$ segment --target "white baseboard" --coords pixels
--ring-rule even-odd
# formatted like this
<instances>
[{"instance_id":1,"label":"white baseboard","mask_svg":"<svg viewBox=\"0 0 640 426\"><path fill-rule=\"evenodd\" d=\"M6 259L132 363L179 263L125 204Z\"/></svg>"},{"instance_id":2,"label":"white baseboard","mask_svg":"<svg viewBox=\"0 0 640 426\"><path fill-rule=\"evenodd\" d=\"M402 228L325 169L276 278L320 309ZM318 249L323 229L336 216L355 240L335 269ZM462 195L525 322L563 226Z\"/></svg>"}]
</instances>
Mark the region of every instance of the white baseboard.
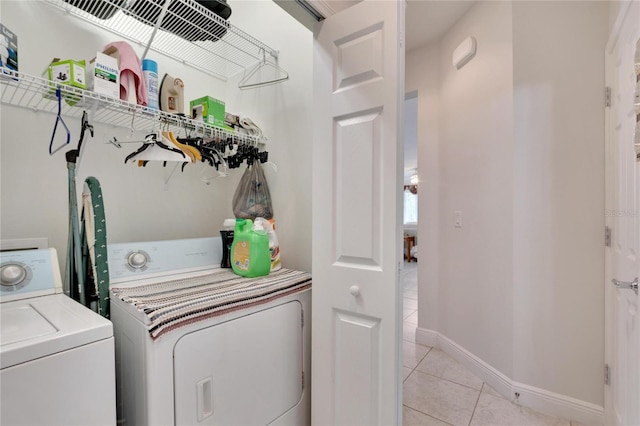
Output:
<instances>
[{"instance_id":1,"label":"white baseboard","mask_svg":"<svg viewBox=\"0 0 640 426\"><path fill-rule=\"evenodd\" d=\"M519 394L518 401L520 405L557 417L577 421L586 425L604 425L604 411L603 407L584 401L513 381L505 375L472 353L440 333L432 330L416 327L416 343L437 348L447 353L509 400L514 401L515 393Z\"/></svg>"},{"instance_id":2,"label":"white baseboard","mask_svg":"<svg viewBox=\"0 0 640 426\"><path fill-rule=\"evenodd\" d=\"M417 327L416 326L415 339L416 343L420 344L425 346L438 347L438 333L434 331Z\"/></svg>"},{"instance_id":3,"label":"white baseboard","mask_svg":"<svg viewBox=\"0 0 640 426\"><path fill-rule=\"evenodd\" d=\"M570 419L588 425L604 425L604 411L603 407L587 402L563 395L517 382L512 383L512 393L519 393L519 400L520 404L538 411L546 413L553 416Z\"/></svg>"},{"instance_id":4,"label":"white baseboard","mask_svg":"<svg viewBox=\"0 0 640 426\"><path fill-rule=\"evenodd\" d=\"M441 334L438 334L438 348L451 356L477 376L487 383L507 399L512 400L513 396L511 383L511 379L487 363L464 348Z\"/></svg>"}]
</instances>

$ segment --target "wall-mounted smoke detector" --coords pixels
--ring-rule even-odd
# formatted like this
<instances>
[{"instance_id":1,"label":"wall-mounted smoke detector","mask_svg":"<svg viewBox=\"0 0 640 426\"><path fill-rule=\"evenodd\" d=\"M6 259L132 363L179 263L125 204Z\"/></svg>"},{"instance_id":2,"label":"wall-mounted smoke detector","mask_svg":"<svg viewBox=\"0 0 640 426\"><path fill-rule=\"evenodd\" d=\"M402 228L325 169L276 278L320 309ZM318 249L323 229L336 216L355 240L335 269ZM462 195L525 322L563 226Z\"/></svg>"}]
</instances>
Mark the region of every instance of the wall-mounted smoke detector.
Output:
<instances>
[{"instance_id":1,"label":"wall-mounted smoke detector","mask_svg":"<svg viewBox=\"0 0 640 426\"><path fill-rule=\"evenodd\" d=\"M454 66L458 69L462 68L468 62L475 56L476 52L477 45L475 37L470 36L461 43L454 51L452 57L452 62Z\"/></svg>"}]
</instances>

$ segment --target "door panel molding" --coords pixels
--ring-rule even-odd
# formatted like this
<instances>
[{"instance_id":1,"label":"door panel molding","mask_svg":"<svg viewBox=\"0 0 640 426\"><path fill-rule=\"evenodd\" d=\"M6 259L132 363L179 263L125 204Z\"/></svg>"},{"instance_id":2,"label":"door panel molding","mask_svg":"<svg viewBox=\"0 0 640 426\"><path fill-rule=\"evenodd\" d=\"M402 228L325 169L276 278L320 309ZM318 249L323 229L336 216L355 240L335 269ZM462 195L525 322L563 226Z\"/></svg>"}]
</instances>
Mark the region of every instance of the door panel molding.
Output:
<instances>
[{"instance_id":1,"label":"door panel molding","mask_svg":"<svg viewBox=\"0 0 640 426\"><path fill-rule=\"evenodd\" d=\"M349 35L335 42L337 53L338 62L334 63L334 93L352 88L358 85L380 80L384 77L384 58L382 53L383 33L383 23L379 22L369 27Z\"/></svg>"},{"instance_id":2,"label":"door panel molding","mask_svg":"<svg viewBox=\"0 0 640 426\"><path fill-rule=\"evenodd\" d=\"M339 310L334 310L335 346L335 363L336 367L334 372L335 412L334 424L365 424L370 425L379 424L380 413L378 408L382 406L380 387L382 381L380 363L380 319Z\"/></svg>"},{"instance_id":3,"label":"door panel molding","mask_svg":"<svg viewBox=\"0 0 640 426\"><path fill-rule=\"evenodd\" d=\"M382 134L381 128L383 120L382 107L335 119L334 146L335 159L334 168L334 212L333 216L335 231L335 255L336 263L343 267L351 266L358 267L373 267L380 268L381 250L381 221L380 212L382 164L380 149Z\"/></svg>"}]
</instances>

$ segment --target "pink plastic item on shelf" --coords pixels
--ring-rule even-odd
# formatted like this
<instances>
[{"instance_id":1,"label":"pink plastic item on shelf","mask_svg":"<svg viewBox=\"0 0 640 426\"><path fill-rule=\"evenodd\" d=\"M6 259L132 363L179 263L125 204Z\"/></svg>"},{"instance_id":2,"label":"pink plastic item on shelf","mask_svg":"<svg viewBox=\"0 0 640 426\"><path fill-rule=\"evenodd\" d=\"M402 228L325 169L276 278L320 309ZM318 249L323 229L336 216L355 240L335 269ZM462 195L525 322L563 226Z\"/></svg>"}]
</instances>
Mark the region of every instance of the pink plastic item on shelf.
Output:
<instances>
[{"instance_id":1,"label":"pink plastic item on shelf","mask_svg":"<svg viewBox=\"0 0 640 426\"><path fill-rule=\"evenodd\" d=\"M144 81L141 62L134 50L127 42L122 41L118 41L107 44L103 49L103 52L118 59L120 72L120 100L128 100L129 96L128 90L132 85L132 80L135 87L137 104L145 106L148 104L147 92Z\"/></svg>"}]
</instances>

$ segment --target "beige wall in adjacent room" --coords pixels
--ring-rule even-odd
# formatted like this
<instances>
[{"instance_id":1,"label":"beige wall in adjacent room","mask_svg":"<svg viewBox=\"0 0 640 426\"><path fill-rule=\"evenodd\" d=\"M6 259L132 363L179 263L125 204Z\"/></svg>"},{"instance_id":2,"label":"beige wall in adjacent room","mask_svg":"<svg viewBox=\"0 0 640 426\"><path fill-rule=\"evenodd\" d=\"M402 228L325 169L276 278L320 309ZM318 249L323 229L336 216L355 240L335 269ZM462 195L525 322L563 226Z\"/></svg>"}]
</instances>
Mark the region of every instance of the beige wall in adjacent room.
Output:
<instances>
[{"instance_id":1,"label":"beige wall in adjacent room","mask_svg":"<svg viewBox=\"0 0 640 426\"><path fill-rule=\"evenodd\" d=\"M608 2L513 2L514 53L515 155L513 163L515 188L513 206L515 214L513 295L514 311L514 380L603 406L604 318L604 56L608 22Z\"/></svg>"},{"instance_id":2,"label":"beige wall in adjacent room","mask_svg":"<svg viewBox=\"0 0 640 426\"><path fill-rule=\"evenodd\" d=\"M418 90L418 151L421 182L419 204L419 230L421 253L418 269L419 328L439 332L515 382L602 406L603 322L603 301L604 117L603 110L604 50L609 22L607 2L478 2L439 40L407 53L407 91ZM467 35L477 38L477 55L459 71L451 64L451 52ZM453 228L455 210L463 211L463 228Z\"/></svg>"}]
</instances>

